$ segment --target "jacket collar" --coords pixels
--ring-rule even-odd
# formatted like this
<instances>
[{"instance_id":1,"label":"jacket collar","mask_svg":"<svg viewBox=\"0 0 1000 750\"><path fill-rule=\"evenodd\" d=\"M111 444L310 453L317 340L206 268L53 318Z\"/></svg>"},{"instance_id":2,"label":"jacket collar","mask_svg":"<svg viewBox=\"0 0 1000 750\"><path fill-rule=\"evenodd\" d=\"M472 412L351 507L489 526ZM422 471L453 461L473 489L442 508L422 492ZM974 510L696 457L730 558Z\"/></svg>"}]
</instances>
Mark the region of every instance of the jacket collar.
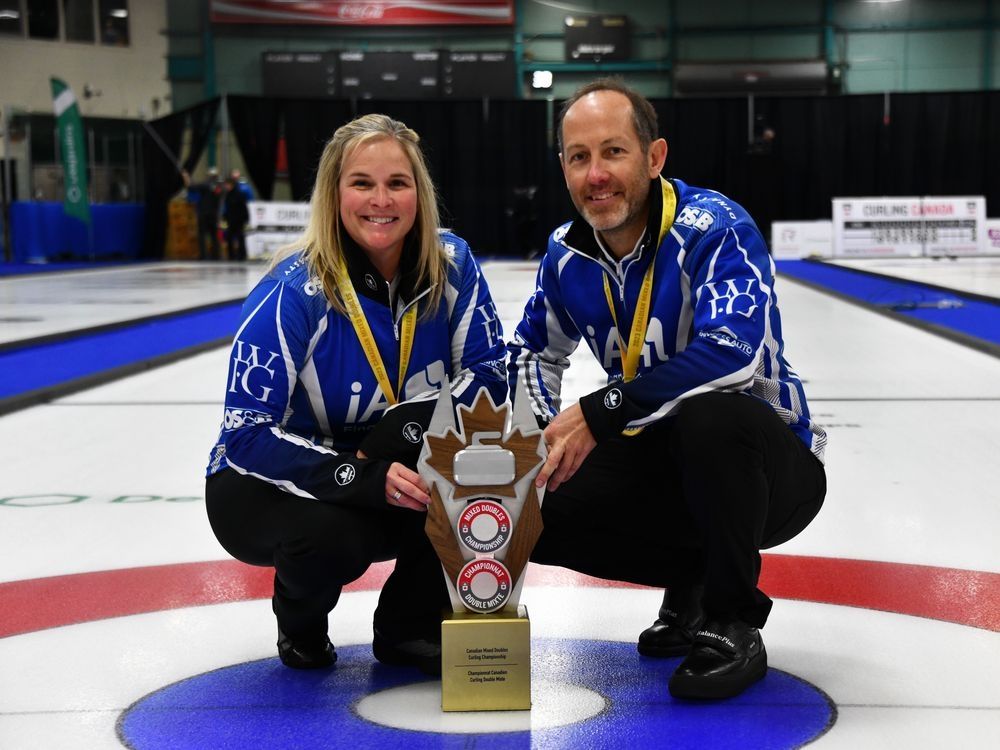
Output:
<instances>
[{"instance_id":1,"label":"jacket collar","mask_svg":"<svg viewBox=\"0 0 1000 750\"><path fill-rule=\"evenodd\" d=\"M388 307L391 303L389 282L384 279L372 263L366 253L348 233L341 229L341 242L349 277L354 288L359 294ZM414 299L418 293L416 289L417 265L419 253L418 242L414 234L410 232L405 239L400 261L397 295L407 301Z\"/></svg>"},{"instance_id":2,"label":"jacket collar","mask_svg":"<svg viewBox=\"0 0 1000 750\"><path fill-rule=\"evenodd\" d=\"M563 239L563 244L573 250L599 261L606 257L599 246L593 229L579 213L577 213ZM656 243L660 229L663 206L663 198L659 175L650 181L649 192L650 201L646 229L636 257L641 257L649 246Z\"/></svg>"}]
</instances>

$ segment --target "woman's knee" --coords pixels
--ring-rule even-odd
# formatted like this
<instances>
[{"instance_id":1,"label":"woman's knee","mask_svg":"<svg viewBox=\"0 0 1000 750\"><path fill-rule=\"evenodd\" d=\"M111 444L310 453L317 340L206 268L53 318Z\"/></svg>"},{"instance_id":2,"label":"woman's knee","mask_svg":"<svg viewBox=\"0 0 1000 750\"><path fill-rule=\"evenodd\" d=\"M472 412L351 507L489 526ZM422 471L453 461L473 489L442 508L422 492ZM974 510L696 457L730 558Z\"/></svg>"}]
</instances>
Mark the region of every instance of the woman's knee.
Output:
<instances>
[{"instance_id":1,"label":"woman's knee","mask_svg":"<svg viewBox=\"0 0 1000 750\"><path fill-rule=\"evenodd\" d=\"M352 581L364 573L370 564L378 558L380 549L384 543L383 535L378 526L367 519L360 519L349 513L320 513L308 513L306 518L300 518L286 530L274 552L274 565L283 567L292 566L313 568L341 583Z\"/></svg>"}]
</instances>

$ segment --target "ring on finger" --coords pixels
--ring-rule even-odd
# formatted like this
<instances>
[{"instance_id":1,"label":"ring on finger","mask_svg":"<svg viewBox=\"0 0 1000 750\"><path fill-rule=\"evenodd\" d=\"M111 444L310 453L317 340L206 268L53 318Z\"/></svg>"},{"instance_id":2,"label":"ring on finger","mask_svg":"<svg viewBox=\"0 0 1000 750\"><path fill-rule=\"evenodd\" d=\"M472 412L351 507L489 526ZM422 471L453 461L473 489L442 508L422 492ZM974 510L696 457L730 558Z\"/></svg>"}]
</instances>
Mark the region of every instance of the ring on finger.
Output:
<instances>
[{"instance_id":1,"label":"ring on finger","mask_svg":"<svg viewBox=\"0 0 1000 750\"><path fill-rule=\"evenodd\" d=\"M392 496L393 499L397 501L399 500L402 494L401 490L397 489L395 493Z\"/></svg>"}]
</instances>

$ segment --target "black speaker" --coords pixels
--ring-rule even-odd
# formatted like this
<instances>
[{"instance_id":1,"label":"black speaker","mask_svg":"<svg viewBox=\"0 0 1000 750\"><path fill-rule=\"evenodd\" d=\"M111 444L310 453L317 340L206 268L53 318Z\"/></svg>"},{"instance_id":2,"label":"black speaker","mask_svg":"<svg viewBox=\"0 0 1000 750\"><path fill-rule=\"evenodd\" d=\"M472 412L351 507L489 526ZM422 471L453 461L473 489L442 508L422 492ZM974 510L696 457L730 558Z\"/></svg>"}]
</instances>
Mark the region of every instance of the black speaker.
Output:
<instances>
[{"instance_id":1,"label":"black speaker","mask_svg":"<svg viewBox=\"0 0 1000 750\"><path fill-rule=\"evenodd\" d=\"M630 60L630 22L626 15L590 15L588 16L567 16L565 20L565 56L568 61Z\"/></svg>"}]
</instances>

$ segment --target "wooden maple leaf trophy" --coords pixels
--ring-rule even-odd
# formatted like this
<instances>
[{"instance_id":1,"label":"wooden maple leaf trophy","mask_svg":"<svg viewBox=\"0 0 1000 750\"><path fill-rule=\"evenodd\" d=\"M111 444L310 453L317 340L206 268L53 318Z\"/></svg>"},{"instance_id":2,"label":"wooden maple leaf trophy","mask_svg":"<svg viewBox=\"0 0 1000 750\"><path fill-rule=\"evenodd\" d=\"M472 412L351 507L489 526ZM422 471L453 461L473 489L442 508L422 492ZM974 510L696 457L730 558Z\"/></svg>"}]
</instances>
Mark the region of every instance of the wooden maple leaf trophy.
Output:
<instances>
[{"instance_id":1,"label":"wooden maple leaf trophy","mask_svg":"<svg viewBox=\"0 0 1000 750\"><path fill-rule=\"evenodd\" d=\"M530 624L526 607L518 603L528 559L542 529L541 494L533 482L545 458L545 446L523 393L511 419L509 404L494 405L485 388L478 393L471 409L461 404L454 418L449 388L444 387L426 434L417 469L432 488L425 530L442 563L454 611L445 615L442 625L442 710L465 711L530 709Z\"/></svg>"}]
</instances>

